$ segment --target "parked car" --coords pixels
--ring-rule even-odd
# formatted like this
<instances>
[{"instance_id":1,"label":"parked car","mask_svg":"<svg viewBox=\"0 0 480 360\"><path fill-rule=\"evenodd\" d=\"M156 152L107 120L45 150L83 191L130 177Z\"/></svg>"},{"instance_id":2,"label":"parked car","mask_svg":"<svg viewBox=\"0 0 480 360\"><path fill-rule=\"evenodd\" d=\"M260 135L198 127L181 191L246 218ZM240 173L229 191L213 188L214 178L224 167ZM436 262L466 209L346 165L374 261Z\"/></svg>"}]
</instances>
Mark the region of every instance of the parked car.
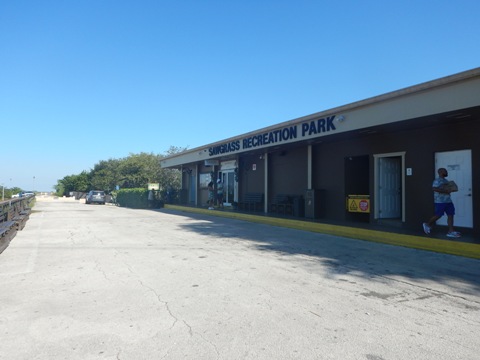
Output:
<instances>
[{"instance_id":1,"label":"parked car","mask_svg":"<svg viewBox=\"0 0 480 360\"><path fill-rule=\"evenodd\" d=\"M105 205L105 195L104 191L94 190L92 190L87 194L86 199L86 204L98 203L99 204Z\"/></svg>"},{"instance_id":2,"label":"parked car","mask_svg":"<svg viewBox=\"0 0 480 360\"><path fill-rule=\"evenodd\" d=\"M12 195L12 198L16 198L32 196L36 194L32 191L23 191L16 194Z\"/></svg>"}]
</instances>

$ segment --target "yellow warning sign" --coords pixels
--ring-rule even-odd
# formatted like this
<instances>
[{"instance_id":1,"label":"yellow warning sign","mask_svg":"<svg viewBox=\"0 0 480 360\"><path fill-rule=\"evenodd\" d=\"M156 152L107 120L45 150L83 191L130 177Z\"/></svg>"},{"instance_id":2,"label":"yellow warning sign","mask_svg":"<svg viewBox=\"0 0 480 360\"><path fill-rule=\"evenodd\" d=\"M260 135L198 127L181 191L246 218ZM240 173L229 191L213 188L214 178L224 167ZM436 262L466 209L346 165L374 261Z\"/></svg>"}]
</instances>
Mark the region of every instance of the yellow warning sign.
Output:
<instances>
[{"instance_id":1,"label":"yellow warning sign","mask_svg":"<svg viewBox=\"0 0 480 360\"><path fill-rule=\"evenodd\" d=\"M351 201L350 199L349 211L354 212L358 211L358 207L355 200L353 198Z\"/></svg>"},{"instance_id":2,"label":"yellow warning sign","mask_svg":"<svg viewBox=\"0 0 480 360\"><path fill-rule=\"evenodd\" d=\"M367 195L349 195L347 199L347 209L349 212L370 213L370 203L369 196Z\"/></svg>"}]
</instances>

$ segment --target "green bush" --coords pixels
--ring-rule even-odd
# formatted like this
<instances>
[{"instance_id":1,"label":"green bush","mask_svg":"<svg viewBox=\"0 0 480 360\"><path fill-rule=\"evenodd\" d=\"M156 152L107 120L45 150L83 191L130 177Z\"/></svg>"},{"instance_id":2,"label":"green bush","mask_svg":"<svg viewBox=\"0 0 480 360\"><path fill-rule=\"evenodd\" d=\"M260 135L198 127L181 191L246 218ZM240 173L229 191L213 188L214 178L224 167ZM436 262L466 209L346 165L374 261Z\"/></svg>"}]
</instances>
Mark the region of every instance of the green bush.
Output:
<instances>
[{"instance_id":1,"label":"green bush","mask_svg":"<svg viewBox=\"0 0 480 360\"><path fill-rule=\"evenodd\" d=\"M148 190L141 188L134 188L130 189L122 189L117 192L116 197L116 201L119 206L139 209L148 207Z\"/></svg>"},{"instance_id":2,"label":"green bush","mask_svg":"<svg viewBox=\"0 0 480 360\"><path fill-rule=\"evenodd\" d=\"M111 195L114 200L113 202L119 206L132 208L139 209L151 208L152 204L149 204L148 197L149 190L142 188L131 188L127 189L122 189L117 191L113 191ZM160 194L159 195L157 191L155 201L153 202L153 208L160 208L164 207L164 202L159 198Z\"/></svg>"}]
</instances>

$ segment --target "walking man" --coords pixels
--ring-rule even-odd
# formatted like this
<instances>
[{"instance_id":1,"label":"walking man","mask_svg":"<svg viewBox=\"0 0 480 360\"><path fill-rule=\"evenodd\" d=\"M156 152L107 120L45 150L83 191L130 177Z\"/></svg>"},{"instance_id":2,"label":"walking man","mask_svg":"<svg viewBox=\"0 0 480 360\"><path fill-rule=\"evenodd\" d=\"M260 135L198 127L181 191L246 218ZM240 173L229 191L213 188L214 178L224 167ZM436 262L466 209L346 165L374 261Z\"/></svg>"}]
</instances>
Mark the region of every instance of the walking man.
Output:
<instances>
[{"instance_id":1,"label":"walking man","mask_svg":"<svg viewBox=\"0 0 480 360\"><path fill-rule=\"evenodd\" d=\"M450 193L454 191L449 185L449 181L445 178L448 176L448 171L444 168L439 168L437 172L439 176L433 181L432 188L434 195L434 200L435 210L434 214L428 222L422 224L425 234L430 234L432 228L435 224L437 220L441 218L445 213L447 216L447 220L448 230L447 237L454 238L462 237L460 233L454 230L453 222L454 223L455 208L451 198Z\"/></svg>"}]
</instances>

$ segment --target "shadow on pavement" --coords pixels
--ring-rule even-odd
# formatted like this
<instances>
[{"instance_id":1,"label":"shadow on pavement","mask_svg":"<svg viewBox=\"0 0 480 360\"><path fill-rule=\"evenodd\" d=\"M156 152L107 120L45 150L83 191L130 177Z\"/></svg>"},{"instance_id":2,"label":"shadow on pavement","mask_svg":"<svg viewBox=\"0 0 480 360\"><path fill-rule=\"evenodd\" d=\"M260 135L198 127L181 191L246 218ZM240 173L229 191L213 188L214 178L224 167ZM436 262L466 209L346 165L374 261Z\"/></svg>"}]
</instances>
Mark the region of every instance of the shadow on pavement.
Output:
<instances>
[{"instance_id":1,"label":"shadow on pavement","mask_svg":"<svg viewBox=\"0 0 480 360\"><path fill-rule=\"evenodd\" d=\"M440 283L447 283L451 287L455 287L460 293L480 296L480 264L479 260L427 251L347 238L244 221L240 220L217 217L213 219L209 216L201 214L189 214L181 213L181 215L196 221L191 224L181 226L184 230L193 232L217 239L231 238L245 243L249 246L261 251L267 251L283 256L303 255L313 261L329 268L329 272L336 276L344 274L352 274L366 278L391 277L400 276L407 279L428 280Z\"/></svg>"}]
</instances>

